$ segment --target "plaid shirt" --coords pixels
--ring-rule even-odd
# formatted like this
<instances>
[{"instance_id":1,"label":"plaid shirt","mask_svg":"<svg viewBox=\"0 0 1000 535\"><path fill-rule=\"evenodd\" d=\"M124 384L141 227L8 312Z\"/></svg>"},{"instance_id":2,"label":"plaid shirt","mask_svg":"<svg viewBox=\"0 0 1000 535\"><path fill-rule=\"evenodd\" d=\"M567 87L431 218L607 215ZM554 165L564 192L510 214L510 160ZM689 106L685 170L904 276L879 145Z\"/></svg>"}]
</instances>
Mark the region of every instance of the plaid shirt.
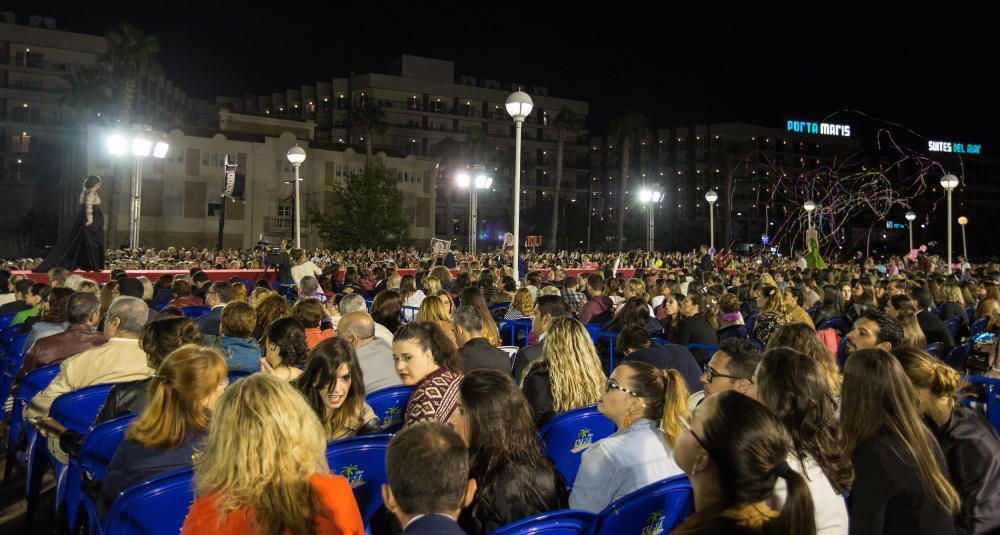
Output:
<instances>
[{"instance_id":1,"label":"plaid shirt","mask_svg":"<svg viewBox=\"0 0 1000 535\"><path fill-rule=\"evenodd\" d=\"M562 289L562 296L567 306L573 313L578 314L584 304L586 303L587 299L585 295L578 291L573 289Z\"/></svg>"}]
</instances>

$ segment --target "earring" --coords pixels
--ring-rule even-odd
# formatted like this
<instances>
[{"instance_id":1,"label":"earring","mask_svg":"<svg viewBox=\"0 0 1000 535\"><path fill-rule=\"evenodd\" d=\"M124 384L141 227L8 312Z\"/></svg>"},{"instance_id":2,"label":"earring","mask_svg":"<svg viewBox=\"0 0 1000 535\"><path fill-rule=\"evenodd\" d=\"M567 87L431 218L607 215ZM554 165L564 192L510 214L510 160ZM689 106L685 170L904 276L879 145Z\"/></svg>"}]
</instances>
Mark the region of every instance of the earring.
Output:
<instances>
[{"instance_id":1,"label":"earring","mask_svg":"<svg viewBox=\"0 0 1000 535\"><path fill-rule=\"evenodd\" d=\"M628 413L625 418L623 423L625 428L631 427L630 426L632 422L632 417L631 413Z\"/></svg>"}]
</instances>

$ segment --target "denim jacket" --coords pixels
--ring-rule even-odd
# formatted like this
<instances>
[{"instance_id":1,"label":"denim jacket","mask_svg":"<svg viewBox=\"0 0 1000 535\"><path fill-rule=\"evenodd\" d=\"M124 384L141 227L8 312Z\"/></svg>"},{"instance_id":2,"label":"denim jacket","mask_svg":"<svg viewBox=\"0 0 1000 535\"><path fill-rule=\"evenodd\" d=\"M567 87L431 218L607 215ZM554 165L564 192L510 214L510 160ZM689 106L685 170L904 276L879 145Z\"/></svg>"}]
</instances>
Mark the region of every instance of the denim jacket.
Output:
<instances>
[{"instance_id":1,"label":"denim jacket","mask_svg":"<svg viewBox=\"0 0 1000 535\"><path fill-rule=\"evenodd\" d=\"M663 432L650 419L640 418L627 428L622 429L599 441L583 452L580 467L573 486L569 501L570 508L586 510L598 513L614 501L635 490L666 478L681 474L681 470L674 460L672 449L666 442Z\"/></svg>"},{"instance_id":2,"label":"denim jacket","mask_svg":"<svg viewBox=\"0 0 1000 535\"><path fill-rule=\"evenodd\" d=\"M206 336L204 343L220 351L225 359L229 370L255 372L260 371L260 359L262 352L260 345L252 338L244 338L224 336L216 337Z\"/></svg>"}]
</instances>

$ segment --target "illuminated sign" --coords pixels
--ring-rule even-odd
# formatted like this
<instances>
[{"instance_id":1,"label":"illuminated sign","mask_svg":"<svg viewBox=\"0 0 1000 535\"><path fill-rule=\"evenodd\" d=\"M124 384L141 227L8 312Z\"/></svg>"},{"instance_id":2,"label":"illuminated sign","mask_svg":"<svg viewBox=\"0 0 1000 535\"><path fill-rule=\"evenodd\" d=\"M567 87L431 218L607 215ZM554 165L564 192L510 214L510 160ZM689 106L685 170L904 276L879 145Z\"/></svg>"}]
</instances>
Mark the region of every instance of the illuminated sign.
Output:
<instances>
[{"instance_id":1,"label":"illuminated sign","mask_svg":"<svg viewBox=\"0 0 1000 535\"><path fill-rule=\"evenodd\" d=\"M950 142L936 141L928 141L928 150L932 152L963 153L961 154L981 154L981 144L967 144Z\"/></svg>"},{"instance_id":2,"label":"illuminated sign","mask_svg":"<svg viewBox=\"0 0 1000 535\"><path fill-rule=\"evenodd\" d=\"M908 227L907 226L901 223L896 223L891 221L887 221L886 224L886 228L889 229L905 229Z\"/></svg>"},{"instance_id":3,"label":"illuminated sign","mask_svg":"<svg viewBox=\"0 0 1000 535\"><path fill-rule=\"evenodd\" d=\"M794 132L812 134L826 135L847 137L851 136L851 125L842 125L801 121L787 120L787 130Z\"/></svg>"}]
</instances>

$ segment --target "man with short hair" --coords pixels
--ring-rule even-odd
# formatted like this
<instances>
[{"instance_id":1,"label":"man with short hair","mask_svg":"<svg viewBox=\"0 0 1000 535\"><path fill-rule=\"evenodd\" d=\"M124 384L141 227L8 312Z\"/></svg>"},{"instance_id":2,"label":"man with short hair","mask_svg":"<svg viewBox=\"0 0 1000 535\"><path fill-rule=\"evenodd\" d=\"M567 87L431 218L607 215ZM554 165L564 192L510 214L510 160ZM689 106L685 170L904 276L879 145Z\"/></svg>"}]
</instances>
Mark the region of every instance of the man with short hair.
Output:
<instances>
[{"instance_id":1,"label":"man with short hair","mask_svg":"<svg viewBox=\"0 0 1000 535\"><path fill-rule=\"evenodd\" d=\"M388 483L382 485L382 497L387 509L396 517L403 529L403 535L466 535L456 522L460 512L473 501L477 487L475 479L469 479L469 455L464 438L442 422L424 422L405 428L393 437L386 452L386 470Z\"/></svg>"},{"instance_id":2,"label":"man with short hair","mask_svg":"<svg viewBox=\"0 0 1000 535\"><path fill-rule=\"evenodd\" d=\"M748 341L735 338L728 338L721 342L719 348L704 367L704 371L700 378L704 386L704 394L707 396L731 390L746 394L753 383L752 377L762 358L761 352Z\"/></svg>"},{"instance_id":3,"label":"man with short hair","mask_svg":"<svg viewBox=\"0 0 1000 535\"><path fill-rule=\"evenodd\" d=\"M0 306L0 315L17 314L32 307L26 302L34 281L28 278L22 278L14 283L14 301Z\"/></svg>"},{"instance_id":4,"label":"man with short hair","mask_svg":"<svg viewBox=\"0 0 1000 535\"><path fill-rule=\"evenodd\" d=\"M203 335L216 336L220 336L220 326L222 310L226 304L233 300L235 296L235 290L229 282L222 281L212 283L208 288L205 294L205 304L212 308L209 312L195 319L200 331Z\"/></svg>"},{"instance_id":5,"label":"man with short hair","mask_svg":"<svg viewBox=\"0 0 1000 535\"><path fill-rule=\"evenodd\" d=\"M42 283L34 283L31 287L25 299L25 303L30 307L17 313L9 325L16 325L23 324L30 318L37 318L41 313L43 303L51 289L49 285ZM29 332L32 325L37 319L30 322L21 329L21 334Z\"/></svg>"},{"instance_id":6,"label":"man with short hair","mask_svg":"<svg viewBox=\"0 0 1000 535\"><path fill-rule=\"evenodd\" d=\"M586 303L587 299L585 295L578 291L578 281L577 277L571 276L566 277L564 287L561 293L566 306L573 314L579 314L583 305Z\"/></svg>"},{"instance_id":7,"label":"man with short hair","mask_svg":"<svg viewBox=\"0 0 1000 535\"><path fill-rule=\"evenodd\" d=\"M210 288L211 281L207 273L200 270L191 275L193 284L192 291L192 295L201 298L203 302L207 300L207 294Z\"/></svg>"},{"instance_id":8,"label":"man with short hair","mask_svg":"<svg viewBox=\"0 0 1000 535\"><path fill-rule=\"evenodd\" d=\"M547 330L555 318L569 317L569 311L564 300L558 296L551 296L540 296L536 304L532 321L531 332L537 336L537 342L523 347L519 350L515 359L513 372L515 381L519 384L524 371L530 363L541 358L543 351L543 344Z\"/></svg>"},{"instance_id":9,"label":"man with short hair","mask_svg":"<svg viewBox=\"0 0 1000 535\"><path fill-rule=\"evenodd\" d=\"M911 294L920 309L917 315L917 320L920 327L926 337L928 345L940 342L943 346L943 355L947 355L955 345L954 340L944 322L933 312L934 305L933 295L929 289L922 287L916 287L912 289Z\"/></svg>"},{"instance_id":10,"label":"man with short hair","mask_svg":"<svg viewBox=\"0 0 1000 535\"><path fill-rule=\"evenodd\" d=\"M657 345L651 341L645 328L632 326L623 330L618 337L618 345L625 355L624 362L640 361L650 364L662 370L676 370L682 375L690 393L703 389L700 379L702 372L693 354L684 346L676 344Z\"/></svg>"},{"instance_id":11,"label":"man with short hair","mask_svg":"<svg viewBox=\"0 0 1000 535\"><path fill-rule=\"evenodd\" d=\"M32 418L46 416L52 404L58 396L93 384L131 381L145 379L156 372L148 367L146 353L138 346L140 332L145 324L147 306L143 301L132 297L123 296L115 299L108 310L104 328L105 334L109 340L104 344L66 359L62 362L60 370L49 386L32 398L25 411L25 417Z\"/></svg>"},{"instance_id":12,"label":"man with short hair","mask_svg":"<svg viewBox=\"0 0 1000 535\"><path fill-rule=\"evenodd\" d=\"M610 320L613 314L613 304L609 297L604 296L605 283L603 278L596 274L594 274L588 277L587 284L588 292L591 298L582 306L580 314L580 319L581 323L585 324L593 322L603 324Z\"/></svg>"},{"instance_id":13,"label":"man with short hair","mask_svg":"<svg viewBox=\"0 0 1000 535\"><path fill-rule=\"evenodd\" d=\"M27 354L21 367L16 376L15 383L19 383L24 376L35 369L60 362L79 353L104 344L108 339L104 334L95 330L100 320L100 299L96 294L80 292L75 292L69 297L67 307L68 311L67 318L69 325L65 331L38 340Z\"/></svg>"},{"instance_id":14,"label":"man with short hair","mask_svg":"<svg viewBox=\"0 0 1000 535\"><path fill-rule=\"evenodd\" d=\"M338 336L348 341L355 349L364 380L366 393L381 389L402 384L395 370L391 345L384 340L376 336L375 323L368 313L360 311L344 314L341 318L338 325Z\"/></svg>"},{"instance_id":15,"label":"man with short hair","mask_svg":"<svg viewBox=\"0 0 1000 535\"><path fill-rule=\"evenodd\" d=\"M364 299L360 294L348 294L343 297L340 302L339 307L342 316L354 312L361 312L368 313L368 309L367 304ZM385 341L391 346L394 337L393 333L384 326L375 322L375 336ZM339 322L337 328L339 329Z\"/></svg>"},{"instance_id":16,"label":"man with short hair","mask_svg":"<svg viewBox=\"0 0 1000 535\"><path fill-rule=\"evenodd\" d=\"M848 355L856 350L878 348L888 351L900 346L903 340L903 330L897 322L881 311L867 309L854 323L852 329L846 336L847 340L845 347L845 351Z\"/></svg>"},{"instance_id":17,"label":"man with short hair","mask_svg":"<svg viewBox=\"0 0 1000 535\"><path fill-rule=\"evenodd\" d=\"M142 299L144 295L144 289L141 281L135 278L129 277L122 277L118 279L119 289L119 294L125 296L130 296ZM146 324L157 319L159 315L158 311L148 307Z\"/></svg>"},{"instance_id":18,"label":"man with short hair","mask_svg":"<svg viewBox=\"0 0 1000 535\"><path fill-rule=\"evenodd\" d=\"M483 333L483 317L474 305L461 305L456 311L453 317L453 328L457 344L463 359L462 369L466 373L478 369L494 369L507 374L511 373L512 367L508 353L492 346Z\"/></svg>"}]
</instances>

